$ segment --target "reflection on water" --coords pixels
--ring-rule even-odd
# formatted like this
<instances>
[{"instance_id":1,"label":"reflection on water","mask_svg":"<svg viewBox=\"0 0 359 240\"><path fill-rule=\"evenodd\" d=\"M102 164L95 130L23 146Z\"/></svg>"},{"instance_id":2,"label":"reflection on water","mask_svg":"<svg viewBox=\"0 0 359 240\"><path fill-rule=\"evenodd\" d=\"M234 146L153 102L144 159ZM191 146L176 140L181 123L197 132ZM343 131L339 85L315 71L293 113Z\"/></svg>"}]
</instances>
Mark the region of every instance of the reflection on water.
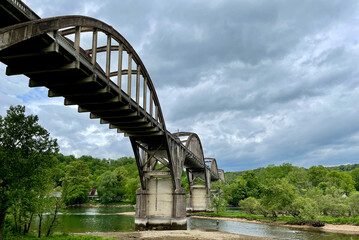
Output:
<instances>
[{"instance_id":1,"label":"reflection on water","mask_svg":"<svg viewBox=\"0 0 359 240\"><path fill-rule=\"evenodd\" d=\"M98 232L123 232L134 231L134 215L122 215L116 214L123 212L135 212L134 208L70 208L59 214L57 222L56 232L73 233ZM39 224L35 222L33 230L36 231L36 226Z\"/></svg>"},{"instance_id":2,"label":"reflection on water","mask_svg":"<svg viewBox=\"0 0 359 240\"><path fill-rule=\"evenodd\" d=\"M134 215L120 215L117 213L126 212L135 212L134 208L74 208L63 211L58 217L58 221L59 225L56 228L56 232L74 233L95 232L129 232L134 231ZM236 222L230 221L220 221L209 219L188 218L188 229L200 229L220 231L240 234L252 236L265 237L279 239L318 240L316 239L341 240L349 240L359 239L359 236L345 235L342 234L328 233L320 231L299 229L287 227L281 227L262 224ZM33 224L32 223L33 231L36 231L37 223Z\"/></svg>"},{"instance_id":3,"label":"reflection on water","mask_svg":"<svg viewBox=\"0 0 359 240\"><path fill-rule=\"evenodd\" d=\"M318 230L305 230L287 227L282 227L262 224L248 223L237 222L229 221L220 221L208 219L201 219L191 218L188 222L188 229L197 229L216 230L220 231L240 234L252 236L265 237L279 239L287 239L310 240L324 239L333 240L346 240L359 239L359 236L338 234L333 233L329 233Z\"/></svg>"}]
</instances>

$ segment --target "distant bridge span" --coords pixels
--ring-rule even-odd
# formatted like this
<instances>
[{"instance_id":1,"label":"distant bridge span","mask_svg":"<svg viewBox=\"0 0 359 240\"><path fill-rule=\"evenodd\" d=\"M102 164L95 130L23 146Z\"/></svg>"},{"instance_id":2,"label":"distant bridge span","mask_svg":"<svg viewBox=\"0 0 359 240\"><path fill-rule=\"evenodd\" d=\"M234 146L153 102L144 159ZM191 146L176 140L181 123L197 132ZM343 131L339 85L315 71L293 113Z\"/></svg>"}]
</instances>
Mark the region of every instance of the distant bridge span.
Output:
<instances>
[{"instance_id":1,"label":"distant bridge span","mask_svg":"<svg viewBox=\"0 0 359 240\"><path fill-rule=\"evenodd\" d=\"M137 199L135 224L138 229L146 229L154 227L166 229L186 229L186 206L185 191L181 186L181 173L186 168L190 189L189 208L193 210L205 210L209 205L210 183L220 179L224 181L224 171L218 168L216 159L210 159L210 166L206 165L201 142L197 134L182 132L172 134L167 131L159 100L149 74L137 53L125 38L109 25L96 19L83 16L65 16L42 19L20 0L0 0L0 61L7 65L6 74L11 75L23 74L30 78L29 87L48 87L48 97L64 97L64 105L78 105L78 112L90 112L90 119L100 119L100 124L109 124L109 129L115 129L129 138L133 149L140 177L141 187L137 192ZM205 185L194 185L195 178L201 180Z\"/></svg>"}]
</instances>

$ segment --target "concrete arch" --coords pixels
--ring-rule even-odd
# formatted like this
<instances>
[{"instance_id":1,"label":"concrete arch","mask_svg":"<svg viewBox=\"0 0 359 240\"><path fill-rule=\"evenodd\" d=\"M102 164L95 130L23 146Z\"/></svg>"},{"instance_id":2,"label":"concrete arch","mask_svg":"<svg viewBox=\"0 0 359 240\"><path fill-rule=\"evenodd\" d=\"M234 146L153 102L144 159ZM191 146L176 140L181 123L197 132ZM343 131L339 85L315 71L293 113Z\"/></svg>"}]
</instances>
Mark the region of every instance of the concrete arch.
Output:
<instances>
[{"instance_id":1,"label":"concrete arch","mask_svg":"<svg viewBox=\"0 0 359 240\"><path fill-rule=\"evenodd\" d=\"M213 180L217 180L219 178L218 171L218 167L217 162L215 158L205 158L205 162L208 163L209 163L210 170L214 173L215 173L214 176L215 174L215 178L211 177L212 182Z\"/></svg>"},{"instance_id":2,"label":"concrete arch","mask_svg":"<svg viewBox=\"0 0 359 240\"><path fill-rule=\"evenodd\" d=\"M219 179L225 183L226 183L225 178L224 170L222 169L218 169L218 171Z\"/></svg>"},{"instance_id":3,"label":"concrete arch","mask_svg":"<svg viewBox=\"0 0 359 240\"><path fill-rule=\"evenodd\" d=\"M201 161L201 164L205 165L204 158L203 148L199 137L196 133L188 132L180 132L172 134L180 138L181 141L185 146L188 149ZM184 159L184 165L185 167L189 167L189 159Z\"/></svg>"},{"instance_id":4,"label":"concrete arch","mask_svg":"<svg viewBox=\"0 0 359 240\"><path fill-rule=\"evenodd\" d=\"M92 55L92 63L96 65L96 58L94 53L107 51L107 52L123 50L127 52L132 58L135 63L140 66L140 70L125 70L119 69L113 72L109 72L107 66L101 66L101 70L105 68L105 74L109 77L121 75L137 74L137 71L147 80L147 86L149 90L155 106L154 113L161 123L161 124L165 130L165 124L158 97L148 71L137 53L128 41L118 32L111 26L99 20L90 17L74 15L70 15L68 16L63 16L34 20L30 22L25 22L10 26L0 29L0 39L6 39L6 41L0 43L0 51L6 50L8 48L19 43L39 36L48 33L58 32L61 35L66 36L70 34L75 34L75 39L74 46L77 52L81 52L88 56ZM108 42L106 46L91 48L93 49L85 50L81 49L79 43L80 39L79 35L85 32L92 32L96 37L98 32L102 32L108 36ZM114 40L117 44L115 45L111 44L111 40Z\"/></svg>"}]
</instances>

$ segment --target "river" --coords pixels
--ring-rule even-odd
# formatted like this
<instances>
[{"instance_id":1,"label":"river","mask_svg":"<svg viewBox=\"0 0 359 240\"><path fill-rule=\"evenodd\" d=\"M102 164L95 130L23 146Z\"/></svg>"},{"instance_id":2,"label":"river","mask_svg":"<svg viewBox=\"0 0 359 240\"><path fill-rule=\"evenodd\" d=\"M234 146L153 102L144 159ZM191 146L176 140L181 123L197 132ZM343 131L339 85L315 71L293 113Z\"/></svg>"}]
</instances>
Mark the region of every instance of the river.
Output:
<instances>
[{"instance_id":1,"label":"river","mask_svg":"<svg viewBox=\"0 0 359 240\"><path fill-rule=\"evenodd\" d=\"M134 216L124 215L120 215L117 213L126 212L133 212L134 208L73 208L67 210L59 215L58 220L58 225L56 228L56 232L74 233L97 232L129 232L134 231ZM240 234L252 236L264 237L280 239L288 239L313 240L317 239L340 240L359 239L359 236L324 232L319 229L317 230L308 230L286 227L275 226L263 224L247 223L230 221L207 219L188 218L188 229L203 229L213 231L220 231ZM33 227L38 224L34 223Z\"/></svg>"}]
</instances>

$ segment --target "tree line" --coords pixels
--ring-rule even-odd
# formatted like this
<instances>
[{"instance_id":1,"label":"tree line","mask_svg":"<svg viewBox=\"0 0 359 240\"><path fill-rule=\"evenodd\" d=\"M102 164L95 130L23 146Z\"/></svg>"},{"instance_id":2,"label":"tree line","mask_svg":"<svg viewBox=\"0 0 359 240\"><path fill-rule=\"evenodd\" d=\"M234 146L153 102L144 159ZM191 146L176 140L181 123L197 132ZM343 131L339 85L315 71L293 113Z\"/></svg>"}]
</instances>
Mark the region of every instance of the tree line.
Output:
<instances>
[{"instance_id":1,"label":"tree line","mask_svg":"<svg viewBox=\"0 0 359 240\"><path fill-rule=\"evenodd\" d=\"M58 174L56 177L56 185L62 187L62 192L61 190L63 200L66 205L80 204L88 202L89 191L92 189L97 189L98 195L101 203L106 204L123 201L134 204L136 200L136 191L140 186L137 167L135 159L130 157L123 157L116 160L108 159L100 159L89 156L84 156L77 158L71 155L69 156L65 156L60 154L56 157L58 161Z\"/></svg>"},{"instance_id":2,"label":"tree line","mask_svg":"<svg viewBox=\"0 0 359 240\"><path fill-rule=\"evenodd\" d=\"M279 215L289 215L297 218L305 222L315 222L319 216L346 217L354 217L359 216L359 168L354 168L350 171L344 172L333 167L332 170L322 166L313 166L308 169L294 166L288 163L279 166L271 165L265 168L241 172L239 176L224 186L225 198L231 206L238 206L244 211L251 214L258 214L268 217L276 217Z\"/></svg>"}]
</instances>

